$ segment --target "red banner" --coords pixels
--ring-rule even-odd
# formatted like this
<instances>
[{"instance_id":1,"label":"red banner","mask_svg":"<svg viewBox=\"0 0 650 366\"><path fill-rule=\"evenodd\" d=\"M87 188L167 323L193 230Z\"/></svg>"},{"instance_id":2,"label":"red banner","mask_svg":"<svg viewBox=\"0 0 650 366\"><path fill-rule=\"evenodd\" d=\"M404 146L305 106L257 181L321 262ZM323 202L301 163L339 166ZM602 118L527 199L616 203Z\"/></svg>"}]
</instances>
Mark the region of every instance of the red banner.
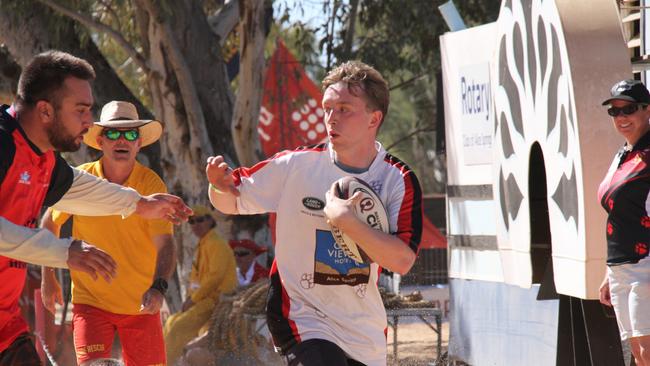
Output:
<instances>
[{"instance_id":1,"label":"red banner","mask_svg":"<svg viewBox=\"0 0 650 366\"><path fill-rule=\"evenodd\" d=\"M317 144L327 137L323 120L324 113L321 107L322 93L312 80L306 75L302 66L289 51L282 41L278 41L276 50L267 68L262 105L260 112L258 128L262 150L267 157L272 155L281 150L292 149L299 146Z\"/></svg>"},{"instance_id":2,"label":"red banner","mask_svg":"<svg viewBox=\"0 0 650 366\"><path fill-rule=\"evenodd\" d=\"M421 242L420 249L426 249L447 248L447 242L446 238L432 222L425 215L423 218L423 229Z\"/></svg>"}]
</instances>

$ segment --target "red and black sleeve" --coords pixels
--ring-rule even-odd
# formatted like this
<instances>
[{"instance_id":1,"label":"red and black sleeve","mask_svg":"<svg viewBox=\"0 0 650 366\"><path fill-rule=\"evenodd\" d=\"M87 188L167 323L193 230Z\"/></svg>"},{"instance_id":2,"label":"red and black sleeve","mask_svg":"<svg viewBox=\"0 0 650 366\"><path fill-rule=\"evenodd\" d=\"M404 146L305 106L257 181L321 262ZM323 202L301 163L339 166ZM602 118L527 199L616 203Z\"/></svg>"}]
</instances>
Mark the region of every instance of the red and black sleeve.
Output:
<instances>
[{"instance_id":1,"label":"red and black sleeve","mask_svg":"<svg viewBox=\"0 0 650 366\"><path fill-rule=\"evenodd\" d=\"M57 152L55 165L49 187L44 202L44 206L51 206L58 202L70 188L72 184L74 175L73 174L72 168Z\"/></svg>"}]
</instances>

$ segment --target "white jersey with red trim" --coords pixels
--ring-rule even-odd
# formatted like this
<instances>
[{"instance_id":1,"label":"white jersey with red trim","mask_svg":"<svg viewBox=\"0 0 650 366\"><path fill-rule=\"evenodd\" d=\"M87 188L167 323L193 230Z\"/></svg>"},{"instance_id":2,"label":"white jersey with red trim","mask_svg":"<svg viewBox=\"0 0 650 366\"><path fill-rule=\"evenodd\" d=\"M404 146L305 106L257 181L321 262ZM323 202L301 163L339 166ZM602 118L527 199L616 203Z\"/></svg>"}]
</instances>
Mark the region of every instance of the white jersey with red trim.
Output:
<instances>
[{"instance_id":1,"label":"white jersey with red trim","mask_svg":"<svg viewBox=\"0 0 650 366\"><path fill-rule=\"evenodd\" d=\"M241 194L237 201L238 212L242 214L276 212L276 260L271 271L271 292L267 309L268 322L276 347L285 352L298 342L310 339L324 339L335 343L354 359L368 365L386 365L386 315L377 285L380 268L377 264L359 264L346 255L336 244L324 216L325 194L333 182L344 176L355 176L369 183L379 196L388 212L390 231L416 252L420 243L422 227L422 203L420 186L414 173L403 163L386 152L377 141L377 155L367 171L357 174L348 173L334 164L334 153L328 143L281 153L248 169L241 168L234 171L233 178Z\"/></svg>"}]
</instances>

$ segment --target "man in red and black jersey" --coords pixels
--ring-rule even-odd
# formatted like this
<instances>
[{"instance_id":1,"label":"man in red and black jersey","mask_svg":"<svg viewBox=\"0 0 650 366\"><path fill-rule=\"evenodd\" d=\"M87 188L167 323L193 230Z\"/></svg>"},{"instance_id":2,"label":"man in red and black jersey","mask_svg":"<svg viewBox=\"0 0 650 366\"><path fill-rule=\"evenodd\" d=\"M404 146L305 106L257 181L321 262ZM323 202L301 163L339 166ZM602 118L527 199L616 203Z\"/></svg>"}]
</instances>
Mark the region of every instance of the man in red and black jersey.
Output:
<instances>
[{"instance_id":1,"label":"man in red and black jersey","mask_svg":"<svg viewBox=\"0 0 650 366\"><path fill-rule=\"evenodd\" d=\"M99 275L109 281L116 271L116 263L104 252L79 240L55 238L49 231L35 228L42 206L52 206L70 213L88 215L117 215L128 216L134 212L146 218L166 218L176 223L186 220L191 211L178 197L165 194L142 196L133 190L109 183L72 168L55 151L76 151L93 121L91 110L93 99L90 82L95 78L94 69L85 61L60 51L50 51L36 56L23 70L19 82L15 106L0 106L0 365L31 365L40 363L32 342L28 335L28 326L21 316L18 300L25 281L26 262L53 267L72 268L90 273L95 279Z\"/></svg>"},{"instance_id":2,"label":"man in red and black jersey","mask_svg":"<svg viewBox=\"0 0 650 366\"><path fill-rule=\"evenodd\" d=\"M629 339L637 365L650 365L650 314L647 310L650 306L650 259L648 253L650 242L650 109L650 94L642 82L635 80L624 80L612 86L611 97L604 101L602 105L609 105L608 114L613 117L613 124L618 133L625 138L626 143L616 155L609 170L598 191L599 198L608 215L606 227L606 234L608 246L607 275L600 288L600 302L614 307L622 340Z\"/></svg>"}]
</instances>

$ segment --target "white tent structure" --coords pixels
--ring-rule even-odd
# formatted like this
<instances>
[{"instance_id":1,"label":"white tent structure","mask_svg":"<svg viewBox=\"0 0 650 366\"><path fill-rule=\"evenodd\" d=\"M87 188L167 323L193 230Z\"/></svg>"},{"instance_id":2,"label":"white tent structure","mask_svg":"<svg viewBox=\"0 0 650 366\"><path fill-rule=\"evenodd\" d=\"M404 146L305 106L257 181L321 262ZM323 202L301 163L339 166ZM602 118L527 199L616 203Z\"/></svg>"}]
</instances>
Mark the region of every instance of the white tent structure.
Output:
<instances>
[{"instance_id":1,"label":"white tent structure","mask_svg":"<svg viewBox=\"0 0 650 366\"><path fill-rule=\"evenodd\" d=\"M632 77L632 69L615 1L598 0L503 0L498 22L447 34L441 37L448 173L448 221L451 299L450 355L474 365L528 364L543 365L574 365L567 360L586 360L595 365L614 365L622 359L615 322L606 316L598 301L598 288L605 274L605 215L596 198L596 190L622 140L613 131L609 118L600 105L616 81Z\"/></svg>"}]
</instances>

